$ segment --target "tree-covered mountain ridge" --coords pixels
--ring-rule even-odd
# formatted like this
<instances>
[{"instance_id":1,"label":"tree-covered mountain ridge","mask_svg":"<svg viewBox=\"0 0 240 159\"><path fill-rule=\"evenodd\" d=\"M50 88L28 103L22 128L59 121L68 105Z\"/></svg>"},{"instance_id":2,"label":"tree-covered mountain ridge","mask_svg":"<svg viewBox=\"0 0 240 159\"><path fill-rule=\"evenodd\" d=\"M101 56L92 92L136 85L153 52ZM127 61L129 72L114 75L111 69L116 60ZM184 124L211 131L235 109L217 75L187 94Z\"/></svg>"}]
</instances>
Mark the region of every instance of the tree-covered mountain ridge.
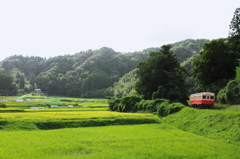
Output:
<instances>
[{"instance_id":1,"label":"tree-covered mountain ridge","mask_svg":"<svg viewBox=\"0 0 240 159\"><path fill-rule=\"evenodd\" d=\"M114 93L112 85L127 73L135 69L138 63L147 59L150 52L159 51L161 47L154 47L145 49L142 51L131 52L127 53L115 52L112 48L102 47L102 48L95 50L82 51L73 55L56 56L48 59L39 57L37 56L25 57L21 55L17 55L11 56L0 62L0 73L11 75L15 91L11 91L19 94L28 93L39 87L44 93L51 95L76 96L81 97L101 97L110 96ZM197 53L201 50L204 43L209 42L207 39L188 39L171 44L173 53L176 54L179 61L183 62Z\"/></svg>"}]
</instances>

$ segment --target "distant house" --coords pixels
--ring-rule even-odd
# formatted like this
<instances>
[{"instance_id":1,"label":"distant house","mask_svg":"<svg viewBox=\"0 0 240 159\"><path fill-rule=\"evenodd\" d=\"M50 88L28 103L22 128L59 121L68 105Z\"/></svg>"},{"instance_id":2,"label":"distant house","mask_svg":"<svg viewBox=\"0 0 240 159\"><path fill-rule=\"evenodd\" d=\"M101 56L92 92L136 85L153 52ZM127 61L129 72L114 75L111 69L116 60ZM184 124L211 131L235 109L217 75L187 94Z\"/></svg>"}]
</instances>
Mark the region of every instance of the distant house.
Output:
<instances>
[{"instance_id":1,"label":"distant house","mask_svg":"<svg viewBox=\"0 0 240 159\"><path fill-rule=\"evenodd\" d=\"M51 108L57 108L59 106L57 105L50 105Z\"/></svg>"},{"instance_id":2,"label":"distant house","mask_svg":"<svg viewBox=\"0 0 240 159\"><path fill-rule=\"evenodd\" d=\"M25 100L16 100L16 102L23 102Z\"/></svg>"},{"instance_id":3,"label":"distant house","mask_svg":"<svg viewBox=\"0 0 240 159\"><path fill-rule=\"evenodd\" d=\"M66 106L69 108L73 108L75 106L71 105Z\"/></svg>"},{"instance_id":4,"label":"distant house","mask_svg":"<svg viewBox=\"0 0 240 159\"><path fill-rule=\"evenodd\" d=\"M42 93L41 89L34 89L34 92L38 93Z\"/></svg>"},{"instance_id":5,"label":"distant house","mask_svg":"<svg viewBox=\"0 0 240 159\"><path fill-rule=\"evenodd\" d=\"M30 107L30 109L47 109L44 107Z\"/></svg>"}]
</instances>

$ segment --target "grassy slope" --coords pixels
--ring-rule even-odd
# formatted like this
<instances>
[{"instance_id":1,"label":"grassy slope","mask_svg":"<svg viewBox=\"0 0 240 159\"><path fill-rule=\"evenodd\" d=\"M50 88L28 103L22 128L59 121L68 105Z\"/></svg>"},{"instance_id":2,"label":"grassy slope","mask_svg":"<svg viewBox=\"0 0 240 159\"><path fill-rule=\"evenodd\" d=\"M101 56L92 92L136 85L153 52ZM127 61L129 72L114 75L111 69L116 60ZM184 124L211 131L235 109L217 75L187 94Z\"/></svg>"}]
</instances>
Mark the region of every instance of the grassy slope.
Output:
<instances>
[{"instance_id":1,"label":"grassy slope","mask_svg":"<svg viewBox=\"0 0 240 159\"><path fill-rule=\"evenodd\" d=\"M1 132L0 149L0 158L36 159L34 158L49 159L57 159L61 158L65 159L86 158L91 158L95 159L97 158L107 159L117 158L115 159L123 158L130 159L169 158L190 158L205 159L209 158L226 159L226 158L230 159L239 158L240 154L239 147L235 145L209 139L186 132L180 130L164 124L143 124L145 125L123 126L89 127L87 128L62 129L45 131L29 131Z\"/></svg>"},{"instance_id":2,"label":"grassy slope","mask_svg":"<svg viewBox=\"0 0 240 159\"><path fill-rule=\"evenodd\" d=\"M219 110L210 110L206 109L202 110L191 108L186 107L179 112L175 114L170 115L165 118L164 119L165 122L174 126L180 129L194 133L200 135L213 139L217 139L226 141L231 143L240 144L240 109L238 108L231 108Z\"/></svg>"}]
</instances>

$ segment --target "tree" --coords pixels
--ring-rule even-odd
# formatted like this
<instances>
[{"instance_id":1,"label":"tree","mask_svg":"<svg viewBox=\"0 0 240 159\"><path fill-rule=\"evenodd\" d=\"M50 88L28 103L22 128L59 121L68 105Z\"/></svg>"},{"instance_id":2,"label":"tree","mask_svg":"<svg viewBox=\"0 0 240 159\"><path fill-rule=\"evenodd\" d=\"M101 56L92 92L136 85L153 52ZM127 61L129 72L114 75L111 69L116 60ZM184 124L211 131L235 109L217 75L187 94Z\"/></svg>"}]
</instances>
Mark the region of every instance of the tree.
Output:
<instances>
[{"instance_id":1,"label":"tree","mask_svg":"<svg viewBox=\"0 0 240 159\"><path fill-rule=\"evenodd\" d=\"M16 95L16 91L17 89L16 84L13 83L13 77L12 79L11 75L6 74L2 73L0 73L0 95Z\"/></svg>"},{"instance_id":2,"label":"tree","mask_svg":"<svg viewBox=\"0 0 240 159\"><path fill-rule=\"evenodd\" d=\"M192 72L195 77L199 87L199 91L211 91L216 93L222 88L225 86L229 79L231 79L235 77L235 72L234 70L237 64L236 61L236 55L233 51L229 50L229 46L226 42L226 39L216 39L218 40L213 40L208 43L205 43L201 52L200 50L199 56L193 60L193 68Z\"/></svg>"},{"instance_id":3,"label":"tree","mask_svg":"<svg viewBox=\"0 0 240 159\"><path fill-rule=\"evenodd\" d=\"M25 83L25 81L23 76L21 76L20 79L20 89L24 89Z\"/></svg>"},{"instance_id":4,"label":"tree","mask_svg":"<svg viewBox=\"0 0 240 159\"><path fill-rule=\"evenodd\" d=\"M137 80L136 69L133 70L126 74L122 77L120 78L118 82L115 82L113 86L114 96L120 98L124 96L126 96L130 94L134 94L136 93L135 88L136 82Z\"/></svg>"},{"instance_id":5,"label":"tree","mask_svg":"<svg viewBox=\"0 0 240 159\"><path fill-rule=\"evenodd\" d=\"M229 33L228 40L229 49L235 53L237 58L240 59L240 44L239 46L240 40L240 8L237 8L234 13L234 15L231 21Z\"/></svg>"},{"instance_id":6,"label":"tree","mask_svg":"<svg viewBox=\"0 0 240 159\"><path fill-rule=\"evenodd\" d=\"M142 95L144 99L151 99L164 98L176 101L179 101L185 104L187 99L186 86L183 77L184 72L185 69L181 67L179 62L177 58L170 49L172 47L169 45L162 45L160 52L151 52L148 59L144 62L140 62L137 66L137 75L139 79L136 83L136 90L138 94Z\"/></svg>"},{"instance_id":7,"label":"tree","mask_svg":"<svg viewBox=\"0 0 240 159\"><path fill-rule=\"evenodd\" d=\"M233 37L238 36L240 35L240 8L236 8L235 13L234 11L234 15L231 22L230 27L229 33L229 37Z\"/></svg>"}]
</instances>

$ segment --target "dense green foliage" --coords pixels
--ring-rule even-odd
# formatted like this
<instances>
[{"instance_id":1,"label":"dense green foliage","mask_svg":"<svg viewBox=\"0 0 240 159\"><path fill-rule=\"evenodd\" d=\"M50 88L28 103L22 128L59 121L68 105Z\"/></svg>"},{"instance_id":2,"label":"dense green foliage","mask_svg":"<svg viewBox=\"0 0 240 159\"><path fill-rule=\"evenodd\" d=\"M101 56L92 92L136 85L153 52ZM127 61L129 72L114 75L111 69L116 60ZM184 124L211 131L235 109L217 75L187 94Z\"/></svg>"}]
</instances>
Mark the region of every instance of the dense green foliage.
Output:
<instances>
[{"instance_id":1,"label":"dense green foliage","mask_svg":"<svg viewBox=\"0 0 240 159\"><path fill-rule=\"evenodd\" d=\"M0 103L0 108L6 108L7 107L5 103Z\"/></svg>"},{"instance_id":2,"label":"dense green foliage","mask_svg":"<svg viewBox=\"0 0 240 159\"><path fill-rule=\"evenodd\" d=\"M188 90L190 94L196 92L195 88L196 84L195 79L191 73L190 73L193 66L192 63L193 59L197 57L198 56L198 52L201 50L204 43L209 42L209 40L203 39L199 39L195 40L191 39L181 41L170 45L173 47L170 49L177 57L179 61L183 61L180 66L184 67L187 71L189 73L184 75L184 78L188 87ZM136 94L135 87L137 81L136 68L128 73L123 76L119 81L115 83L113 87L114 95L115 96L119 98L126 96L130 94ZM152 48L147 49L148 52L155 52L160 50L160 48L156 49ZM191 55L188 53L191 52ZM185 53L187 52L188 54Z\"/></svg>"},{"instance_id":3,"label":"dense green foliage","mask_svg":"<svg viewBox=\"0 0 240 159\"><path fill-rule=\"evenodd\" d=\"M137 93L144 97L142 99L152 99L163 98L168 99L172 101L178 101L186 104L187 96L187 92L183 76L185 72L184 68L180 66L178 60L171 50L170 52L171 45L162 45L160 52L151 52L148 58L145 62L140 62L137 67L137 72L138 80L136 84L136 88Z\"/></svg>"},{"instance_id":4,"label":"dense green foliage","mask_svg":"<svg viewBox=\"0 0 240 159\"><path fill-rule=\"evenodd\" d=\"M39 57L35 57L11 56L0 63L2 73L3 72L10 72L14 82L19 90L19 93L30 92L36 88L40 88L44 93L54 95L52 94L60 95L90 97L103 97L114 94L111 88L114 82L118 81L124 74L134 69L138 62L146 60L149 53L147 51L128 53L125 54L116 52L110 48L104 47L98 50L89 50L85 52L81 52L71 56L69 55L53 57L49 59L44 59Z\"/></svg>"},{"instance_id":5,"label":"dense green foliage","mask_svg":"<svg viewBox=\"0 0 240 159\"><path fill-rule=\"evenodd\" d=\"M225 86L229 79L233 79L235 76L235 69L237 65L236 60L236 55L233 51L229 50L228 44L227 44L225 39L219 39L215 40L210 41L212 42L206 43L204 44L203 49L200 53L200 56L193 61L194 66L193 71L193 73L196 77L199 86L199 90L204 91L209 91L217 93L219 90Z\"/></svg>"},{"instance_id":6,"label":"dense green foliage","mask_svg":"<svg viewBox=\"0 0 240 159\"><path fill-rule=\"evenodd\" d=\"M205 42L206 43L210 41L206 39L195 39L197 40L192 39L188 39L186 40L182 40L184 41L177 42L171 45L172 46L171 50L172 50L174 54L176 54L179 61L179 62L183 62L187 60L189 58L198 53L202 48Z\"/></svg>"},{"instance_id":7,"label":"dense green foliage","mask_svg":"<svg viewBox=\"0 0 240 159\"><path fill-rule=\"evenodd\" d=\"M186 107L181 103L173 103L166 99L147 100L143 100L139 97L135 96L125 96L121 98L119 98L113 97L108 100L109 105L109 109L113 111L126 112L134 112L139 111L156 113L160 116L163 117L179 111L180 110L184 107Z\"/></svg>"},{"instance_id":8,"label":"dense green foliage","mask_svg":"<svg viewBox=\"0 0 240 159\"><path fill-rule=\"evenodd\" d=\"M149 53L159 51L160 47L146 49L142 51L138 51L130 53L119 53L110 48L104 47L100 49L94 50L82 51L73 55L58 56L47 59L39 57L29 57L17 56L17 55L9 57L0 62L0 72L5 73L9 73L13 78L12 82L14 86L14 93L19 95L30 92L36 88L40 88L45 93L49 95L75 96L88 97L102 97L116 95L118 98L135 92L135 83L137 79L135 71L130 72L135 69L138 62L145 61L148 57ZM178 60L183 61L195 54L202 48L202 44L209 40L201 39L193 40L192 38L172 44L171 52L177 56ZM119 80L119 83L112 85ZM123 76L129 72L129 75ZM4 91L0 94L3 95Z\"/></svg>"},{"instance_id":9,"label":"dense green foliage","mask_svg":"<svg viewBox=\"0 0 240 159\"><path fill-rule=\"evenodd\" d=\"M218 92L217 99L218 102L223 104L227 104L227 103L232 105L236 104L240 104L240 86L239 82L233 80L229 82L228 82L227 86L226 86Z\"/></svg>"},{"instance_id":10,"label":"dense green foliage","mask_svg":"<svg viewBox=\"0 0 240 159\"><path fill-rule=\"evenodd\" d=\"M137 79L136 70L137 69L133 69L133 70L128 73L127 73L122 77L120 78L118 82L115 82L113 86L113 90L114 96L117 96L115 97L122 98L120 97L126 96L130 94L136 94L135 87Z\"/></svg>"},{"instance_id":11,"label":"dense green foliage","mask_svg":"<svg viewBox=\"0 0 240 159\"><path fill-rule=\"evenodd\" d=\"M16 90L16 86L13 82L13 79L11 75L3 73L0 73L0 94L3 95L7 96L8 95L12 95L16 94L17 88Z\"/></svg>"},{"instance_id":12,"label":"dense green foliage","mask_svg":"<svg viewBox=\"0 0 240 159\"><path fill-rule=\"evenodd\" d=\"M197 86L198 86L196 81L195 76L192 72L193 66L193 61L196 57L197 59L199 55L198 53L189 58L185 61L181 63L181 66L185 68L187 72L188 73L184 76L185 82L186 82L189 94L190 94L198 92L197 90Z\"/></svg>"}]
</instances>

